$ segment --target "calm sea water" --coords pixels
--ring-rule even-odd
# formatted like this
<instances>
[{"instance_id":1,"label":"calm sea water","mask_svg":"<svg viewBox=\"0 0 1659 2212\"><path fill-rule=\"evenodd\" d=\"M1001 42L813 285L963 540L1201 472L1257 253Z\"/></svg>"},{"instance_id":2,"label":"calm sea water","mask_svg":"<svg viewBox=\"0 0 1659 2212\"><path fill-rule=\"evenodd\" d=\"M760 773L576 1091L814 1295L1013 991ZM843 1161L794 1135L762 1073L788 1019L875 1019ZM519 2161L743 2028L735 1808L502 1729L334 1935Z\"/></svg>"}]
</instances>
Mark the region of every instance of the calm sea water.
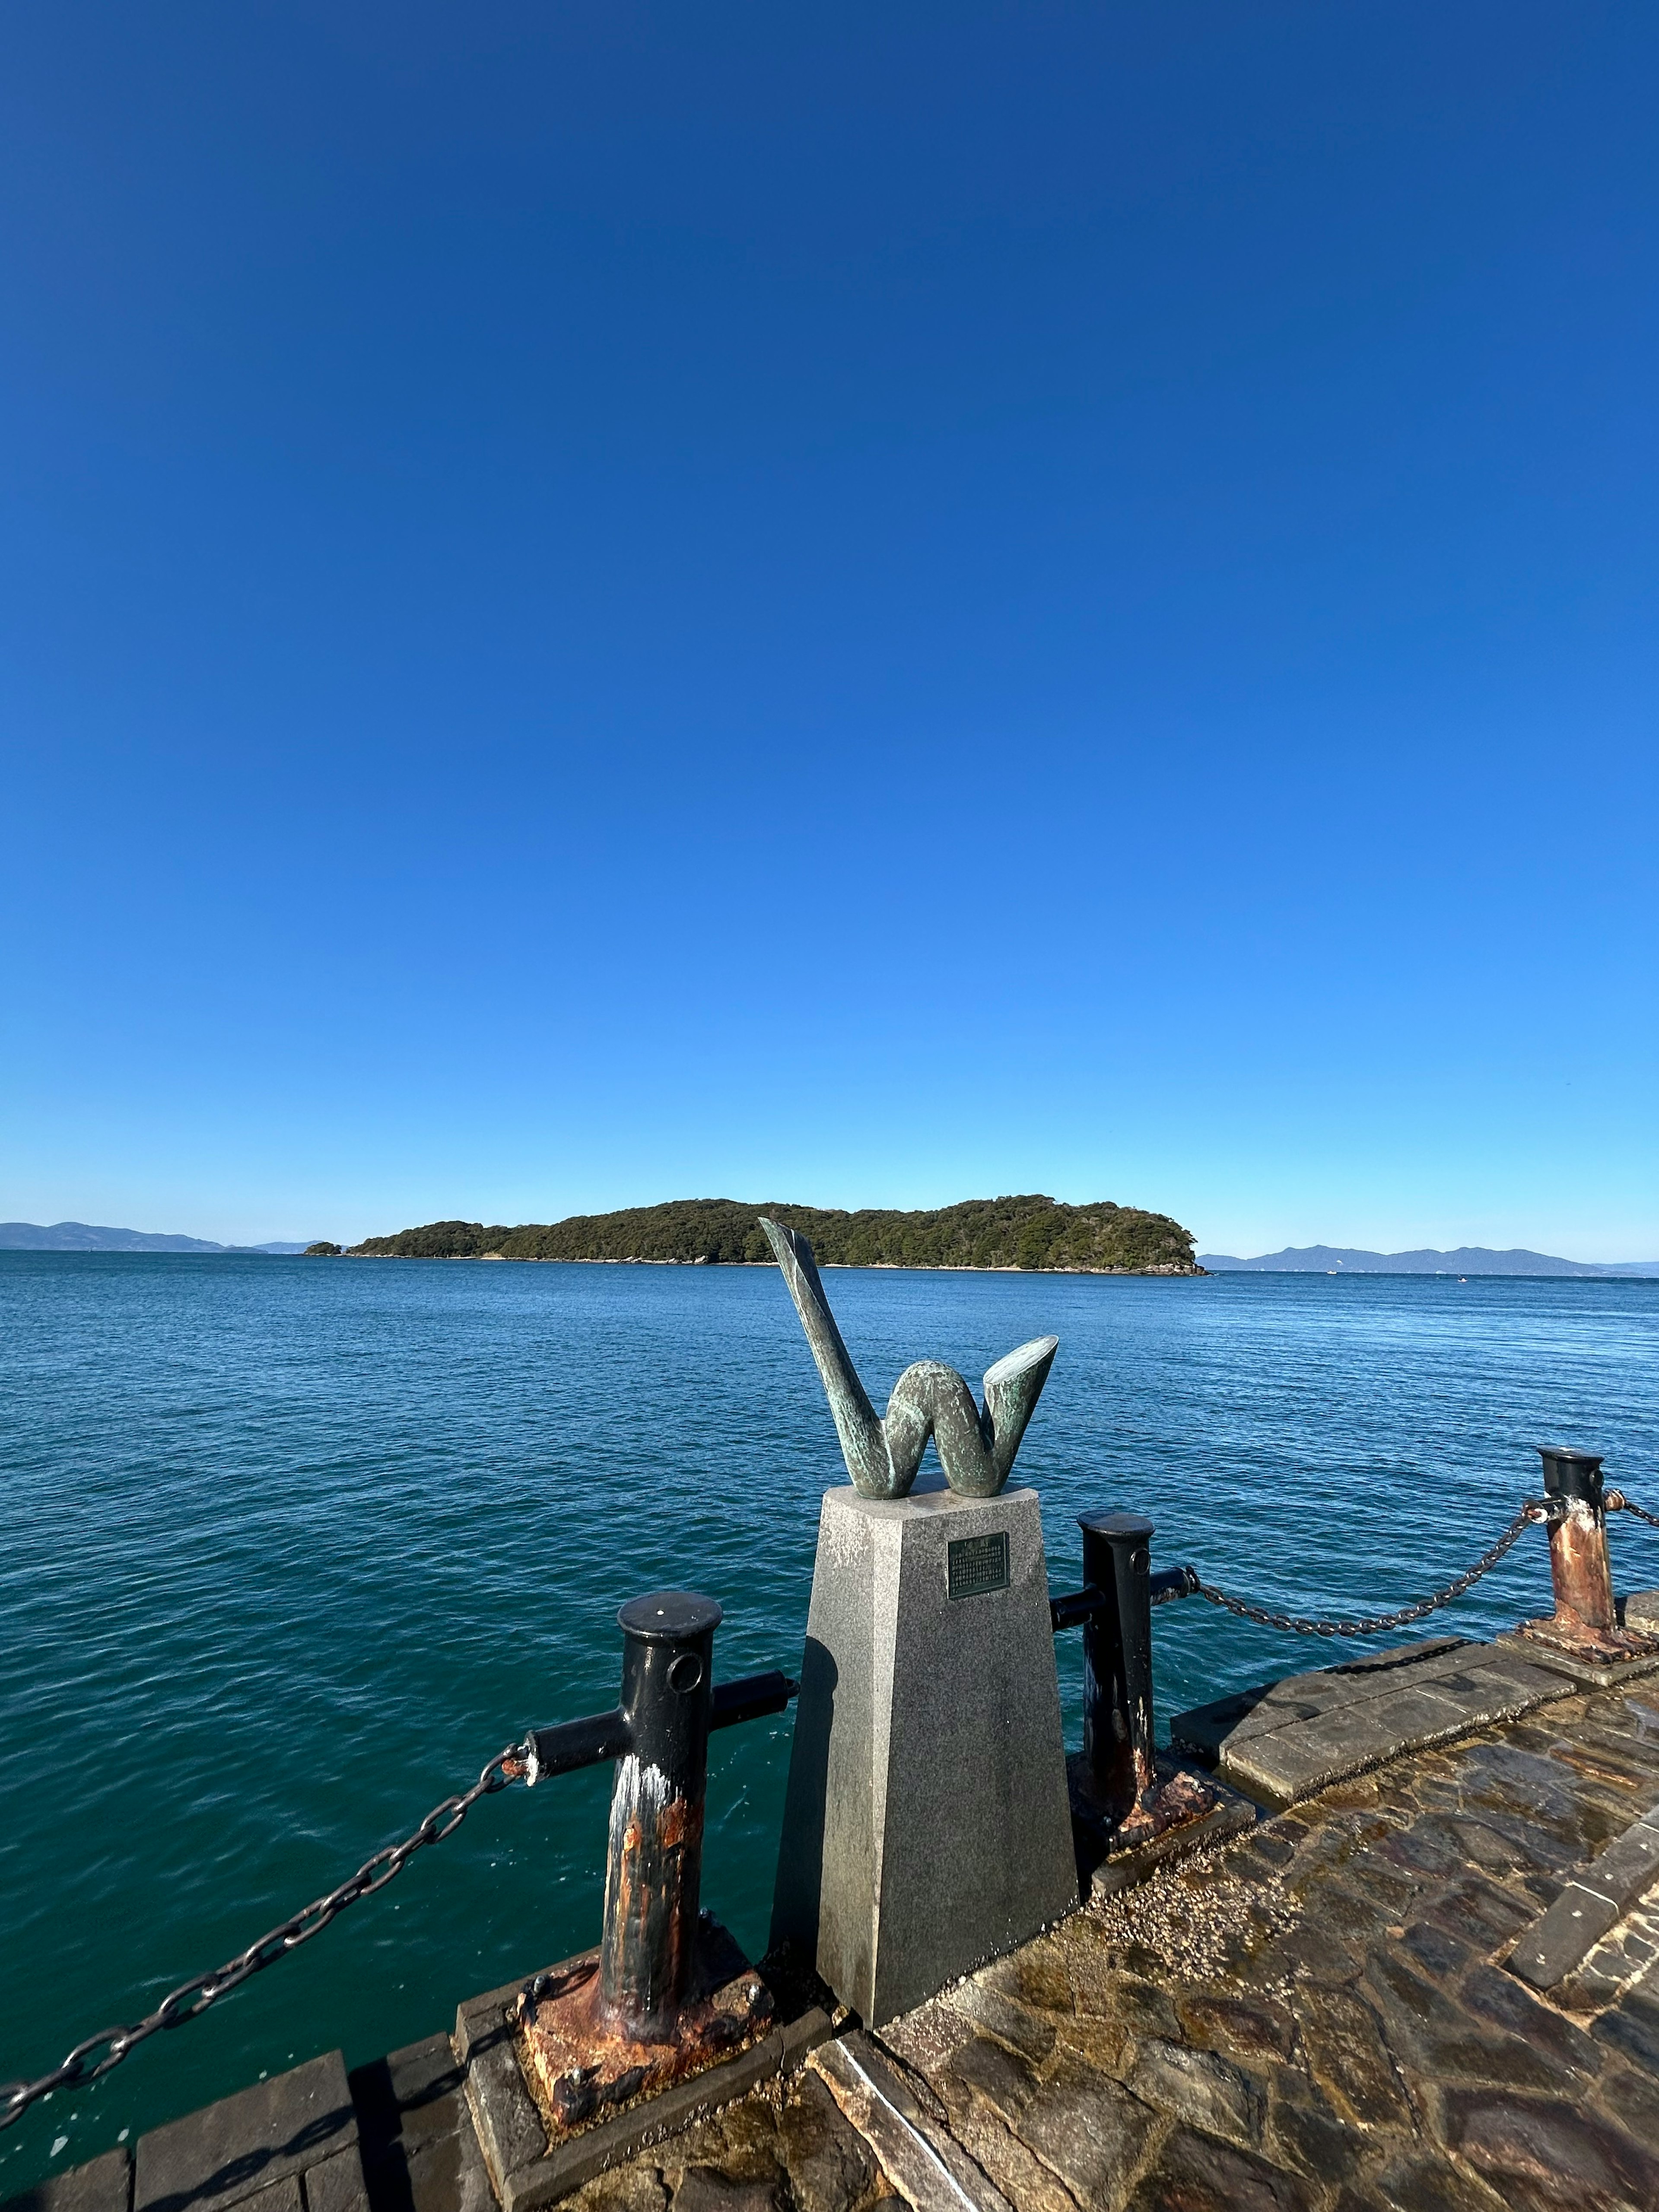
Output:
<instances>
[{"instance_id":1,"label":"calm sea water","mask_svg":"<svg viewBox=\"0 0 1659 2212\"><path fill-rule=\"evenodd\" d=\"M522 1729L615 1702L620 1601L664 1584L703 1589L724 1604L718 1674L799 1661L821 1492L843 1477L816 1372L775 1271L0 1254L1 1639L0 2080L42 2072L84 2033L143 2012L173 1983L218 1963L403 1832ZM1538 1482L1537 1440L1598 1449L1644 1502L1659 1492L1659 1283L1230 1275L1194 1281L833 1271L826 1284L877 1403L910 1358L939 1355L972 1376L1023 1339L1053 1329L1062 1349L1018 1464L1042 1493L1053 1586L1078 1580L1077 1511L1133 1506L1158 1522L1155 1557L1280 1607L1353 1612L1402 1604L1469 1563ZM495 1796L390 1887L193 2024L153 2040L97 2087L56 2096L0 2139L0 2196L259 2075L339 2045L351 2063L451 2023L457 2002L596 1940L608 1773ZM713 1746L705 1895L749 1945L763 1946L788 1735L787 1720L729 1733ZM1162 1711L1334 1655L1235 1622L1194 1600L1156 1616ZM1545 1545L1533 1534L1448 1620L1485 1633L1547 1601ZM1659 1583L1659 1537L1614 1524L1621 1584ZM1078 1638L1060 1642L1069 1730L1077 1735Z\"/></svg>"}]
</instances>

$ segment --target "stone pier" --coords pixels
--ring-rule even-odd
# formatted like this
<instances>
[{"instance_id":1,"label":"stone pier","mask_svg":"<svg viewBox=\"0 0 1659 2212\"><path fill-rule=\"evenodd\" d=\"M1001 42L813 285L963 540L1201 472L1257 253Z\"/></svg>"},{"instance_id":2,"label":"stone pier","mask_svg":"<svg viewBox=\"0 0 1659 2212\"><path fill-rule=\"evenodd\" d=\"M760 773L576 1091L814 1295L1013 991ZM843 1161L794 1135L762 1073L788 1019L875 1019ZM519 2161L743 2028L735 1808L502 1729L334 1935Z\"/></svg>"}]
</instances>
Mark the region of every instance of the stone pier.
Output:
<instances>
[{"instance_id":1,"label":"stone pier","mask_svg":"<svg viewBox=\"0 0 1659 2212\"><path fill-rule=\"evenodd\" d=\"M1173 1732L1262 1806L1249 1830L1084 1908L896 2021L866 2026L837 2011L781 2038L757 2081L717 2110L690 2100L653 2141L556 2200L592 2212L1656 2212L1659 2191L1659 1672L1595 1688L1498 1648L1435 1640L1381 1661L1304 1676L1180 1719ZM348 2075L337 2055L191 2117L15 2200L37 2212L491 2212L498 2198L461 2044L441 2034ZM1414 1716L1415 1741L1387 1734L1384 1700Z\"/></svg>"}]
</instances>

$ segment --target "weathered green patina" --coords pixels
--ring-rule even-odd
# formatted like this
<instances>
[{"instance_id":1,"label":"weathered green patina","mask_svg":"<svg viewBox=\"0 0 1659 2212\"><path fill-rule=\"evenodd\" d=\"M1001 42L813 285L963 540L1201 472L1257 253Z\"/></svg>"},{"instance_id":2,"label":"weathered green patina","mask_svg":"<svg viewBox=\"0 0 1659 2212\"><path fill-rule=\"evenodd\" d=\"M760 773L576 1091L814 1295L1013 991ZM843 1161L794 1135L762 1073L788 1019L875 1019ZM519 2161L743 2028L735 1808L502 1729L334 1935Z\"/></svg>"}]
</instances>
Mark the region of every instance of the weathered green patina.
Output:
<instances>
[{"instance_id":1,"label":"weathered green patina","mask_svg":"<svg viewBox=\"0 0 1659 2212\"><path fill-rule=\"evenodd\" d=\"M823 1382L851 1481L861 1497L900 1499L911 1491L930 1435L952 1491L974 1498L993 1498L1003 1489L1059 1346L1054 1335L1029 1341L995 1363L983 1376L984 1405L981 1408L961 1375L939 1361L921 1360L906 1369L891 1393L884 1421L873 1410L829 1306L809 1242L795 1231L763 1218L761 1223L780 1264Z\"/></svg>"}]
</instances>

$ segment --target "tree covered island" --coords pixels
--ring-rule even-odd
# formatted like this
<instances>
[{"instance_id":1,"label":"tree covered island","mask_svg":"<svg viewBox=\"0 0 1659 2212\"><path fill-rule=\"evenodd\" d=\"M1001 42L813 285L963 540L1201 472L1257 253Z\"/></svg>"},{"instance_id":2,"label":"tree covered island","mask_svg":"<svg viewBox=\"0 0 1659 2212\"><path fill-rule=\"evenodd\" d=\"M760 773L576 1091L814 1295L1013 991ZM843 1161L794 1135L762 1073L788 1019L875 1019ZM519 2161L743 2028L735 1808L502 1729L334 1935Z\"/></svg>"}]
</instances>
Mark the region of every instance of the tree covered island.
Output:
<instances>
[{"instance_id":1,"label":"tree covered island","mask_svg":"<svg viewBox=\"0 0 1659 2212\"><path fill-rule=\"evenodd\" d=\"M763 1213L805 1234L821 1265L932 1268L1021 1269L1167 1275L1199 1274L1193 1235L1169 1216L1102 1200L1073 1206L1036 1194L968 1200L940 1209L843 1211L781 1203L754 1206L725 1199L687 1200L540 1224L504 1225L449 1219L370 1239L349 1248L350 1256L501 1259L692 1264L773 1263L759 1221Z\"/></svg>"}]
</instances>

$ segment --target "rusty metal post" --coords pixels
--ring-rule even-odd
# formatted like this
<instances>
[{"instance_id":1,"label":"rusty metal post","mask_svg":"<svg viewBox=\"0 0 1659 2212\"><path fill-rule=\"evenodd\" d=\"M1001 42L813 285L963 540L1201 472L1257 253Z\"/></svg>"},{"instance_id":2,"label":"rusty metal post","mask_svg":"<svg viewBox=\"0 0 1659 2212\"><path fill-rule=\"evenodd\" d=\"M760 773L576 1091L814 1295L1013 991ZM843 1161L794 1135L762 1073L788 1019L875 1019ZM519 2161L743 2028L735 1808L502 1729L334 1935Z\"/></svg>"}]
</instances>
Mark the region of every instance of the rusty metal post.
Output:
<instances>
[{"instance_id":1,"label":"rusty metal post","mask_svg":"<svg viewBox=\"0 0 1659 2212\"><path fill-rule=\"evenodd\" d=\"M1155 1526L1143 1516L1127 1512L1079 1516L1085 1582L1100 1592L1103 1603L1084 1622L1084 1765L1091 1792L1119 1826L1148 1807L1158 1785L1154 1754L1151 1635L1150 1548Z\"/></svg>"},{"instance_id":2,"label":"rusty metal post","mask_svg":"<svg viewBox=\"0 0 1659 2212\"><path fill-rule=\"evenodd\" d=\"M599 2013L616 2032L641 2043L669 2035L690 1987L696 1952L714 1634L723 1616L719 1603L692 1592L659 1592L632 1601L617 1613L624 1636L622 1704L632 1747L617 1762L611 1813L599 1989Z\"/></svg>"},{"instance_id":3,"label":"rusty metal post","mask_svg":"<svg viewBox=\"0 0 1659 2212\"><path fill-rule=\"evenodd\" d=\"M1552 1516L1548 1536L1557 1620L1566 1631L1607 1632L1618 1626L1607 1540L1603 1495L1602 1456L1566 1449L1540 1447L1547 1498L1558 1509Z\"/></svg>"},{"instance_id":4,"label":"rusty metal post","mask_svg":"<svg viewBox=\"0 0 1659 2212\"><path fill-rule=\"evenodd\" d=\"M621 1704L611 1711L529 1733L523 1753L529 1781L615 1759L601 1946L526 1984L519 1997L520 2055L556 2138L611 2109L653 2095L751 2043L774 2015L773 1994L724 1928L698 1910L709 1731L786 1709L799 1686L777 1671L711 1687L713 1638L723 1615L718 1603L696 1593L666 1591L631 1601L617 1615L624 1638Z\"/></svg>"},{"instance_id":5,"label":"rusty metal post","mask_svg":"<svg viewBox=\"0 0 1659 2212\"><path fill-rule=\"evenodd\" d=\"M1601 1455L1554 1447L1540 1447L1548 1506L1550 1554L1555 1607L1553 1615L1522 1623L1520 1633L1534 1641L1601 1668L1626 1659L1648 1656L1659 1647L1659 1639L1619 1626L1607 1549Z\"/></svg>"}]
</instances>

